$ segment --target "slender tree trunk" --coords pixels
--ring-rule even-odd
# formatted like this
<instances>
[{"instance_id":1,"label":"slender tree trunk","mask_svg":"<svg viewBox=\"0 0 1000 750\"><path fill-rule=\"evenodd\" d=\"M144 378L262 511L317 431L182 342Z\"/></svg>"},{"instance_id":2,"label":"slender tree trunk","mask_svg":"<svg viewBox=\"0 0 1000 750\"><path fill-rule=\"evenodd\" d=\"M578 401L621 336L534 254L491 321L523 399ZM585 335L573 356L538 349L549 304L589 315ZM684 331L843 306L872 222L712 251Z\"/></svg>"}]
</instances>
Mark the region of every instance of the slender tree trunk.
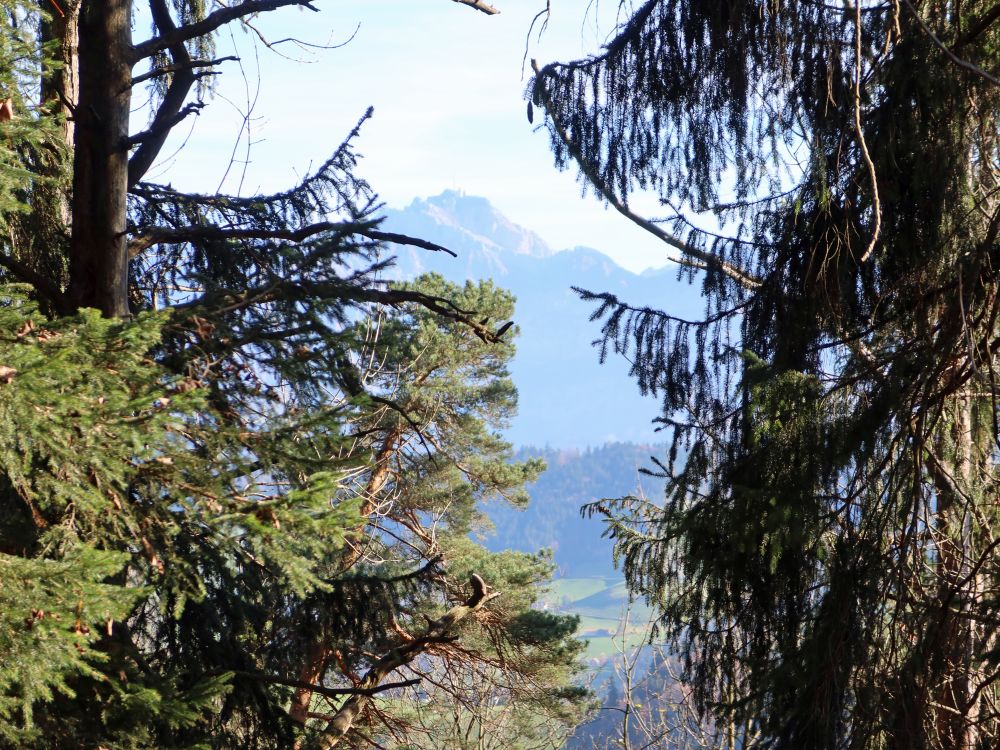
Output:
<instances>
[{"instance_id":1,"label":"slender tree trunk","mask_svg":"<svg viewBox=\"0 0 1000 750\"><path fill-rule=\"evenodd\" d=\"M70 259L69 298L76 307L96 307L107 317L128 317L128 260L125 235L128 162L128 132L131 95L131 0L84 0L79 17L79 98L75 115L75 147L73 193L73 220Z\"/></svg>"},{"instance_id":2,"label":"slender tree trunk","mask_svg":"<svg viewBox=\"0 0 1000 750\"><path fill-rule=\"evenodd\" d=\"M931 672L935 707L934 728L939 746L945 750L975 750L979 743L978 720L981 700L975 696L976 674L975 652L978 634L971 611L980 593L979 578L973 572L975 541L972 530L973 516L972 482L975 450L972 423L972 399L964 393L955 398L947 444L939 450L939 457L946 457L948 465L936 467L941 539L939 546L940 616L933 653L937 668Z\"/></svg>"}]
</instances>

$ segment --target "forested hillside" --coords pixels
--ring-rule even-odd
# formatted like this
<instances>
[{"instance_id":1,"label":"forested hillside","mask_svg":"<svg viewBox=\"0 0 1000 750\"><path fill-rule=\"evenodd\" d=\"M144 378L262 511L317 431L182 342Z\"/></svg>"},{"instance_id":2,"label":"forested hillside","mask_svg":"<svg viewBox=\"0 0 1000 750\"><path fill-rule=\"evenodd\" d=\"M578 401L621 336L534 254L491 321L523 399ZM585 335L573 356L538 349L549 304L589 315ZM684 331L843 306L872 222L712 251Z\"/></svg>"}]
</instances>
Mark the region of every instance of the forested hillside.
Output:
<instances>
[{"instance_id":1,"label":"forested hillside","mask_svg":"<svg viewBox=\"0 0 1000 750\"><path fill-rule=\"evenodd\" d=\"M650 457L660 457L664 449L663 445L637 445L626 443L609 443L586 450L522 447L513 454L516 461L542 459L548 469L526 487L532 500L523 511L500 504L487 505L486 509L495 526L495 535L486 537L485 544L493 550L514 549L530 552L547 547L553 551L557 572L561 577L616 579L622 575L613 565L611 541L601 537L607 527L600 517L581 516L581 506L595 501L640 493L658 501L663 494L663 480L640 473L640 469L656 469Z\"/></svg>"}]
</instances>

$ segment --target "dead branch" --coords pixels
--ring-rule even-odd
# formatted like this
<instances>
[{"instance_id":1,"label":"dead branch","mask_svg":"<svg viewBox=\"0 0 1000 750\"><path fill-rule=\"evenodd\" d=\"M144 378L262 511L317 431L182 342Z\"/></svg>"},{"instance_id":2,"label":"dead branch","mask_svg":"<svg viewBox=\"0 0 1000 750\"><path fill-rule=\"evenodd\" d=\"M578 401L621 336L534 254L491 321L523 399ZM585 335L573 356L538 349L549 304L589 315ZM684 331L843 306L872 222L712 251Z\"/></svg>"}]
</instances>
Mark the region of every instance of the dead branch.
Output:
<instances>
[{"instance_id":1,"label":"dead branch","mask_svg":"<svg viewBox=\"0 0 1000 750\"><path fill-rule=\"evenodd\" d=\"M158 28L159 35L134 46L132 52L132 60L133 64L170 47L198 37L204 36L230 22L252 14L271 11L284 7L293 6L305 7L318 13L317 8L308 0L246 0L235 5L222 7L195 23L188 24L166 31Z\"/></svg>"},{"instance_id":2,"label":"dead branch","mask_svg":"<svg viewBox=\"0 0 1000 750\"><path fill-rule=\"evenodd\" d=\"M171 75L184 70L189 70L199 68L213 67L227 61L239 61L239 56L230 55L210 60L193 60L184 65L178 64L173 64L153 69L144 74L132 77L132 87L149 80L166 75Z\"/></svg>"},{"instance_id":3,"label":"dead branch","mask_svg":"<svg viewBox=\"0 0 1000 750\"><path fill-rule=\"evenodd\" d=\"M480 0L453 0L453 1L473 8L489 15L499 14L500 11L494 7Z\"/></svg>"}]
</instances>

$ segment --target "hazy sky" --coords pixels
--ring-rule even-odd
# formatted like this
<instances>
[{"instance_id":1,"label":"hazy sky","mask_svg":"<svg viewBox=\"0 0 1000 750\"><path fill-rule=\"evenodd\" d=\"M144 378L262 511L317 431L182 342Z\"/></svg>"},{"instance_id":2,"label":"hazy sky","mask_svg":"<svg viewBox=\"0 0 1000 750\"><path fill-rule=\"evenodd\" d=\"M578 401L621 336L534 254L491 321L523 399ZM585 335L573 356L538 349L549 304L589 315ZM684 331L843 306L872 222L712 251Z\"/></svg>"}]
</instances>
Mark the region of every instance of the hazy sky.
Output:
<instances>
[{"instance_id":1,"label":"hazy sky","mask_svg":"<svg viewBox=\"0 0 1000 750\"><path fill-rule=\"evenodd\" d=\"M233 151L241 161L248 155L242 114L251 109L249 164L230 167L223 189L244 194L282 189L328 156L370 104L376 117L365 126L355 148L365 156L360 171L389 205L399 207L451 187L486 197L511 219L537 232L557 250L582 244L602 250L632 271L666 264L667 248L591 197L583 198L574 173L555 171L545 131L536 131L527 121L523 92L529 75L521 73L527 30L545 0L494 0L502 14L490 17L449 0L315 0L320 13L290 8L262 15L257 26L270 41L291 37L322 45L345 43L337 49L304 49L287 42L274 51L249 43L250 35L238 27L218 40L218 54L229 54L234 41L242 57L243 77L238 63L224 63L216 96L192 125L182 123L147 178L201 191L218 190ZM552 0L552 18L540 41L533 34L528 52L541 63L578 57L598 49L614 25L618 0Z\"/></svg>"}]
</instances>

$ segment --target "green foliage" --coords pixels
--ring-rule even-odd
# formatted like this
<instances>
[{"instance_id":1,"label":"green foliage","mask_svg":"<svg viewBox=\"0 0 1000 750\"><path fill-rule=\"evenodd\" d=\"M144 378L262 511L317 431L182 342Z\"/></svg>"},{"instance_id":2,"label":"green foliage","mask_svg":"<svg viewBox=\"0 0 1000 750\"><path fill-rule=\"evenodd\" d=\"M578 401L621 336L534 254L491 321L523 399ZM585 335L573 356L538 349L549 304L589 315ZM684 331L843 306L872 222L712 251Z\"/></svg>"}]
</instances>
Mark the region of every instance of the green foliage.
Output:
<instances>
[{"instance_id":1,"label":"green foliage","mask_svg":"<svg viewBox=\"0 0 1000 750\"><path fill-rule=\"evenodd\" d=\"M401 707L401 719L408 725L406 740L392 745L400 750L430 750L434 748L512 748L516 750L558 749L590 708L590 692L578 683L582 669L579 658L586 644L574 637L580 618L538 610L541 587L553 574L549 557L515 552L488 553L465 536L456 536L443 542L449 559L455 560L448 573L459 578L476 571L503 593L482 622L466 625L462 630L461 645L479 658L464 661L449 659L436 669L429 670L428 681L420 696Z\"/></svg>"},{"instance_id":2,"label":"green foliage","mask_svg":"<svg viewBox=\"0 0 1000 750\"><path fill-rule=\"evenodd\" d=\"M995 683L988 677L997 574L994 556L996 469L997 283L992 269L998 249L994 162L1000 146L994 123L1000 102L992 77L1000 28L991 3L890 2L833 8L830 4L651 0L639 5L598 56L541 69L529 89L534 103L544 107L558 165L573 164L597 195L627 211L630 194L648 188L675 212L660 228L687 268L704 270L705 318L695 322L584 290L603 326L601 355L626 354L643 391L660 396L672 443L662 465L669 489L660 507L633 498L593 507L608 519L630 587L657 605L661 630L680 652L692 695L717 747L834 748L970 747L996 744Z\"/></svg>"},{"instance_id":3,"label":"green foliage","mask_svg":"<svg viewBox=\"0 0 1000 750\"><path fill-rule=\"evenodd\" d=\"M106 320L90 310L68 319L48 320L15 289L8 289L0 313L0 361L6 369L0 402L0 461L6 481L2 498L7 518L0 535L7 565L13 570L4 592L20 604L8 608L8 632L25 633L8 644L12 660L27 667L5 673L8 702L26 707L22 722L5 725L10 736L32 728L32 710L62 718L55 734L36 733L42 745L75 742L82 736L131 737L129 746L174 746L157 730L169 733L198 724L219 711L219 699L230 691L224 661L212 675L212 660L201 654L200 678L180 678L177 665L132 641L138 631L150 639L182 637L193 606L203 618L213 608L239 608L246 593L246 568L265 568L269 581L288 594L304 595L327 585L317 577L317 559L336 553L358 521L356 498L330 502L338 490L338 475L320 472L287 487L274 472L260 472L275 459L265 450L287 449L286 431L301 437L311 430L330 431L330 420L311 418L305 427L291 420L278 421L255 434L233 429L206 415L206 391L156 365L148 356L159 341L165 314L143 314L131 323ZM79 719L81 736L67 731L69 714L84 713L91 699L108 707ZM31 573L38 579L35 587L15 583ZM239 643L247 634L237 629L227 633ZM260 603L261 589L245 603Z\"/></svg>"},{"instance_id":4,"label":"green foliage","mask_svg":"<svg viewBox=\"0 0 1000 750\"><path fill-rule=\"evenodd\" d=\"M49 18L37 3L0 0L0 99L13 98L15 118L0 124L0 276L32 285L0 287L0 599L0 742L26 748L287 748L314 736L320 724L298 709L313 703L328 717L346 705L312 693L310 686L352 689L355 679L458 600L467 600L468 571L475 570L513 601L508 615L486 607L462 628L470 648L441 636L421 643L420 668L452 664L508 680L551 673L551 704L567 722L583 693L571 687L576 655L570 622L528 614L548 565L534 557L494 558L462 539L483 521L476 503L498 496L521 506L542 462L514 462L499 432L517 405L508 372L513 298L489 284L455 287L434 276L394 287L379 281L383 268L378 197L356 173L355 128L318 169L284 192L255 196L201 195L139 181L174 125L203 105L219 26L291 3L224 6L194 0L150 0L155 38L128 48L128 24L144 17L104 3L50 4L60 15ZM101 33L108 31L106 59L152 65L146 76L155 112L150 129L136 137L123 129L129 91L112 91L96 71L106 51L72 32ZM113 163L114 179L70 183L67 167ZM376 719L371 710L353 718L350 742L362 742ZM82 300L124 319L108 321L93 310L73 310ZM447 575L448 563L466 577Z\"/></svg>"}]
</instances>

